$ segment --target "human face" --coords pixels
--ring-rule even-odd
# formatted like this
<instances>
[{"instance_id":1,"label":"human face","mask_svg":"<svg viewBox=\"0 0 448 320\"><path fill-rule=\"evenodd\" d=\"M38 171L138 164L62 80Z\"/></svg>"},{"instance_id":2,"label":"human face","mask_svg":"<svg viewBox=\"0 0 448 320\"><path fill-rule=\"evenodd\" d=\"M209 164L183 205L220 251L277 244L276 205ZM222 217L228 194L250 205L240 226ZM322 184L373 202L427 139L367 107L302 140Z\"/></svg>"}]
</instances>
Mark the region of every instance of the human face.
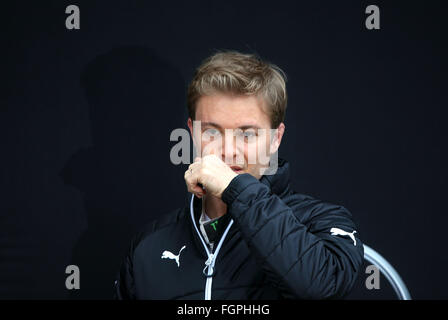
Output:
<instances>
[{"instance_id":1,"label":"human face","mask_svg":"<svg viewBox=\"0 0 448 320\"><path fill-rule=\"evenodd\" d=\"M253 95L236 95L220 93L204 96L199 98L196 105L195 122L189 117L188 124L194 141L198 155L204 156L210 154L214 154L219 157L237 174L248 173L259 179L269 164L269 157L276 152L281 142L285 127L282 122L277 130L271 130L271 124L269 116L264 111L263 100ZM200 128L198 128L196 120L200 122Z\"/></svg>"}]
</instances>

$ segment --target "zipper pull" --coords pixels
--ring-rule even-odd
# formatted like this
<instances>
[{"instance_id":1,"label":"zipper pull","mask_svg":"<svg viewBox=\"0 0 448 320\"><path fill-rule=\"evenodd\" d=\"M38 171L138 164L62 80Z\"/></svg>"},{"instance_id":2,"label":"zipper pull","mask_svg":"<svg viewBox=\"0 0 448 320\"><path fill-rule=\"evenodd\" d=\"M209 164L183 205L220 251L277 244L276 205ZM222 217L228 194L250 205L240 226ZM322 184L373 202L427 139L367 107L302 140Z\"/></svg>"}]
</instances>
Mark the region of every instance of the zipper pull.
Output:
<instances>
[{"instance_id":1,"label":"zipper pull","mask_svg":"<svg viewBox=\"0 0 448 320\"><path fill-rule=\"evenodd\" d=\"M210 254L206 262L205 263L206 266L208 266L212 263L213 257L215 255L211 254Z\"/></svg>"},{"instance_id":2,"label":"zipper pull","mask_svg":"<svg viewBox=\"0 0 448 320\"><path fill-rule=\"evenodd\" d=\"M208 270L212 262L214 255L212 254L211 253L205 263L205 266L203 270L203 274L208 277L209 276L208 274ZM207 273L206 271L207 268Z\"/></svg>"}]
</instances>

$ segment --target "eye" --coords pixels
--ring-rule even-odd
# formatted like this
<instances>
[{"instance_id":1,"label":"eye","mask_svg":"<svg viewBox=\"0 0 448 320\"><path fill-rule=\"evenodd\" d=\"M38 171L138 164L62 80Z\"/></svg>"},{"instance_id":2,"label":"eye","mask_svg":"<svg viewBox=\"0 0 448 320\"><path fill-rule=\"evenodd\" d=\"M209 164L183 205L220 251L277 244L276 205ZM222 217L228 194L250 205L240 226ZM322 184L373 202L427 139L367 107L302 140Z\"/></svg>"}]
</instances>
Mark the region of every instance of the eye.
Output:
<instances>
[{"instance_id":1,"label":"eye","mask_svg":"<svg viewBox=\"0 0 448 320\"><path fill-rule=\"evenodd\" d=\"M207 138L216 137L214 138L219 137L220 133L219 130L218 130L214 128L208 128L210 129L206 129L203 133L203 136Z\"/></svg>"},{"instance_id":2,"label":"eye","mask_svg":"<svg viewBox=\"0 0 448 320\"><path fill-rule=\"evenodd\" d=\"M249 129L251 130L247 130L243 132L243 137L247 139L250 138L252 138L256 136L256 134L255 130Z\"/></svg>"}]
</instances>

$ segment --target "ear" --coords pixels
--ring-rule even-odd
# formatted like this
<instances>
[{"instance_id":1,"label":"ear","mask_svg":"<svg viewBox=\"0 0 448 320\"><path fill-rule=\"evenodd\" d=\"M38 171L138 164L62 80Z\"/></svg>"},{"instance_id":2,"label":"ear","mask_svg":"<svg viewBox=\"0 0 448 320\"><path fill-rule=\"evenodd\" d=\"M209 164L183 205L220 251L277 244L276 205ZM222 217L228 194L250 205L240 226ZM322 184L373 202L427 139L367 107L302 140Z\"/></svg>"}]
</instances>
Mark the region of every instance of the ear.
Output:
<instances>
[{"instance_id":1,"label":"ear","mask_svg":"<svg viewBox=\"0 0 448 320\"><path fill-rule=\"evenodd\" d=\"M191 118L189 117L187 121L187 125L190 131L191 137L193 137L193 122Z\"/></svg>"},{"instance_id":2,"label":"ear","mask_svg":"<svg viewBox=\"0 0 448 320\"><path fill-rule=\"evenodd\" d=\"M272 138L270 149L271 154L273 154L279 149L285 130L285 126L283 122L281 122L277 129L273 130L274 135Z\"/></svg>"}]
</instances>

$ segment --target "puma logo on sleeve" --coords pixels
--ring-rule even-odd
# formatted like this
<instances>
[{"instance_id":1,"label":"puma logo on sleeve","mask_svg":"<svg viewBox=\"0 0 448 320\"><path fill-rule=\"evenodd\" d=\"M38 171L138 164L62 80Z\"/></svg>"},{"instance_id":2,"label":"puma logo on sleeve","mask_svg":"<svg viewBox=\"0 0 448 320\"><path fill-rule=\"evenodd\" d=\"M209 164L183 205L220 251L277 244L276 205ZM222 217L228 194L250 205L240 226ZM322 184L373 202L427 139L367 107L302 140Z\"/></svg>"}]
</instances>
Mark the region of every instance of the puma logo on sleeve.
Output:
<instances>
[{"instance_id":1,"label":"puma logo on sleeve","mask_svg":"<svg viewBox=\"0 0 448 320\"><path fill-rule=\"evenodd\" d=\"M176 261L178 267L180 267L180 263L179 259L181 252L186 248L185 244L180 250L178 254L179 255L175 255L169 251L165 250L162 254L161 259L171 259Z\"/></svg>"},{"instance_id":2,"label":"puma logo on sleeve","mask_svg":"<svg viewBox=\"0 0 448 320\"><path fill-rule=\"evenodd\" d=\"M338 228L333 227L330 231L331 233L331 235L335 235L348 236L353 240L354 244L355 247L356 245L356 239L354 235L355 232L356 233L355 229L354 231L350 233Z\"/></svg>"}]
</instances>

